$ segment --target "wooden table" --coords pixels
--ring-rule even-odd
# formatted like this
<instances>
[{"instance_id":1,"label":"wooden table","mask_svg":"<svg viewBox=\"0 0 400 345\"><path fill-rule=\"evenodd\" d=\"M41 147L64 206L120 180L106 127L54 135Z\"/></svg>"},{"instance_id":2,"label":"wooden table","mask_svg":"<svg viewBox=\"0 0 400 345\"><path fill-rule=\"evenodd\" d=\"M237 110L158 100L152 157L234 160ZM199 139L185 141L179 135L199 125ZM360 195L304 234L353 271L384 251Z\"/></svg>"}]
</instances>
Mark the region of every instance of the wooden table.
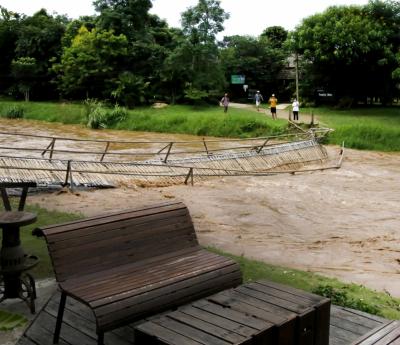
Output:
<instances>
[{"instance_id":1,"label":"wooden table","mask_svg":"<svg viewBox=\"0 0 400 345\"><path fill-rule=\"evenodd\" d=\"M188 304L170 312L158 315L135 327L135 344L202 345L262 344L285 345L329 345L330 300L326 298L312 294L296 289L267 281L257 281L259 282L245 284L234 289L229 289L206 298Z\"/></svg>"}]
</instances>

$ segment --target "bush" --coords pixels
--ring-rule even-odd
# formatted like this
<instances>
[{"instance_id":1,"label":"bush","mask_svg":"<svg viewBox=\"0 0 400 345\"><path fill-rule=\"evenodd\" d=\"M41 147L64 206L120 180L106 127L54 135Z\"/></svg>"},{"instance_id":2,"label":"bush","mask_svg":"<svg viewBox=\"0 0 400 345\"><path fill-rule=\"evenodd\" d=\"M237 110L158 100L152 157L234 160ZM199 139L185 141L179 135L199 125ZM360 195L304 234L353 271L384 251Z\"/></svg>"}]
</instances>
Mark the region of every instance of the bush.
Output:
<instances>
[{"instance_id":1,"label":"bush","mask_svg":"<svg viewBox=\"0 0 400 345\"><path fill-rule=\"evenodd\" d=\"M2 113L2 117L8 118L11 119L23 118L24 116L24 108L21 106L17 105L13 105L5 109L4 113Z\"/></svg>"},{"instance_id":2,"label":"bush","mask_svg":"<svg viewBox=\"0 0 400 345\"><path fill-rule=\"evenodd\" d=\"M318 285L312 292L317 294L331 299L332 304L354 309L360 310L372 314L379 315L379 308L375 305L370 303L366 303L363 299L359 298L356 299L349 296L348 295L344 288L335 288L330 285Z\"/></svg>"},{"instance_id":3,"label":"bush","mask_svg":"<svg viewBox=\"0 0 400 345\"><path fill-rule=\"evenodd\" d=\"M126 119L127 115L127 110L117 105L111 110L105 108L102 103L96 100L88 99L84 103L85 108L86 126L93 129L108 128Z\"/></svg>"}]
</instances>

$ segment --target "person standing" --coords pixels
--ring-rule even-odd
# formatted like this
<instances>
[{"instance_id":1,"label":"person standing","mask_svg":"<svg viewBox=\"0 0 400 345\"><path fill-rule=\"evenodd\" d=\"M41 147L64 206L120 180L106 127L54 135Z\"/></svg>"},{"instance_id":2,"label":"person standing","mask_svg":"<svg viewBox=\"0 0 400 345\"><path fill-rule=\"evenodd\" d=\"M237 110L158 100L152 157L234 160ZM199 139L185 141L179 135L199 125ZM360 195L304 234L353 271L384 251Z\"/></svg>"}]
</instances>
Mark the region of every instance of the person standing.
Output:
<instances>
[{"instance_id":1,"label":"person standing","mask_svg":"<svg viewBox=\"0 0 400 345\"><path fill-rule=\"evenodd\" d=\"M275 96L275 94L271 94L273 95L269 98L270 109L272 117L273 120L277 119L276 107L277 105L278 100L277 99Z\"/></svg>"},{"instance_id":2,"label":"person standing","mask_svg":"<svg viewBox=\"0 0 400 345\"><path fill-rule=\"evenodd\" d=\"M224 108L224 113L227 113L229 104L229 98L227 93L226 92L220 101L220 103Z\"/></svg>"},{"instance_id":3,"label":"person standing","mask_svg":"<svg viewBox=\"0 0 400 345\"><path fill-rule=\"evenodd\" d=\"M258 112L260 107L261 101L263 101L263 97L260 92L261 91L257 91L254 97L257 110Z\"/></svg>"},{"instance_id":4,"label":"person standing","mask_svg":"<svg viewBox=\"0 0 400 345\"><path fill-rule=\"evenodd\" d=\"M299 112L299 103L296 98L295 98L292 104L293 117L294 121L299 120L299 116L298 118Z\"/></svg>"}]
</instances>

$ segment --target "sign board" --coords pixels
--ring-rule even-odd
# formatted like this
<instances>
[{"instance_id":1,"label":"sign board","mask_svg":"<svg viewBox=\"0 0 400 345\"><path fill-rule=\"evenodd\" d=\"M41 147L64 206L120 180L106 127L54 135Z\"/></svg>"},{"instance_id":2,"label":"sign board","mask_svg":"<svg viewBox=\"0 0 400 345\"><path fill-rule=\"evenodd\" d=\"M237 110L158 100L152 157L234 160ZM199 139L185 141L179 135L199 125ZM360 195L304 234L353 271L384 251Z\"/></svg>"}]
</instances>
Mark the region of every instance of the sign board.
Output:
<instances>
[{"instance_id":1,"label":"sign board","mask_svg":"<svg viewBox=\"0 0 400 345\"><path fill-rule=\"evenodd\" d=\"M244 84L245 82L245 75L231 75L231 84Z\"/></svg>"}]
</instances>

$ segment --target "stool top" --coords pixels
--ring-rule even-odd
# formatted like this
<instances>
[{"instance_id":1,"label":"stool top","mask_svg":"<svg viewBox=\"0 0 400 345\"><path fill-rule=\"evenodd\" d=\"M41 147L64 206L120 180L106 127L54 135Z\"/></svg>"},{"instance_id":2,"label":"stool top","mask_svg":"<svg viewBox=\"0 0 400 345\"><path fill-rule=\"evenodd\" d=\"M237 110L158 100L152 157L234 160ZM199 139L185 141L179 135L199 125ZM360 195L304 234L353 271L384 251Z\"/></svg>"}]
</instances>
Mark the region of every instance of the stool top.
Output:
<instances>
[{"instance_id":1,"label":"stool top","mask_svg":"<svg viewBox=\"0 0 400 345\"><path fill-rule=\"evenodd\" d=\"M21 226L31 224L37 221L37 215L34 213L22 211L3 211L5 212L0 212L0 227L5 226Z\"/></svg>"}]
</instances>

